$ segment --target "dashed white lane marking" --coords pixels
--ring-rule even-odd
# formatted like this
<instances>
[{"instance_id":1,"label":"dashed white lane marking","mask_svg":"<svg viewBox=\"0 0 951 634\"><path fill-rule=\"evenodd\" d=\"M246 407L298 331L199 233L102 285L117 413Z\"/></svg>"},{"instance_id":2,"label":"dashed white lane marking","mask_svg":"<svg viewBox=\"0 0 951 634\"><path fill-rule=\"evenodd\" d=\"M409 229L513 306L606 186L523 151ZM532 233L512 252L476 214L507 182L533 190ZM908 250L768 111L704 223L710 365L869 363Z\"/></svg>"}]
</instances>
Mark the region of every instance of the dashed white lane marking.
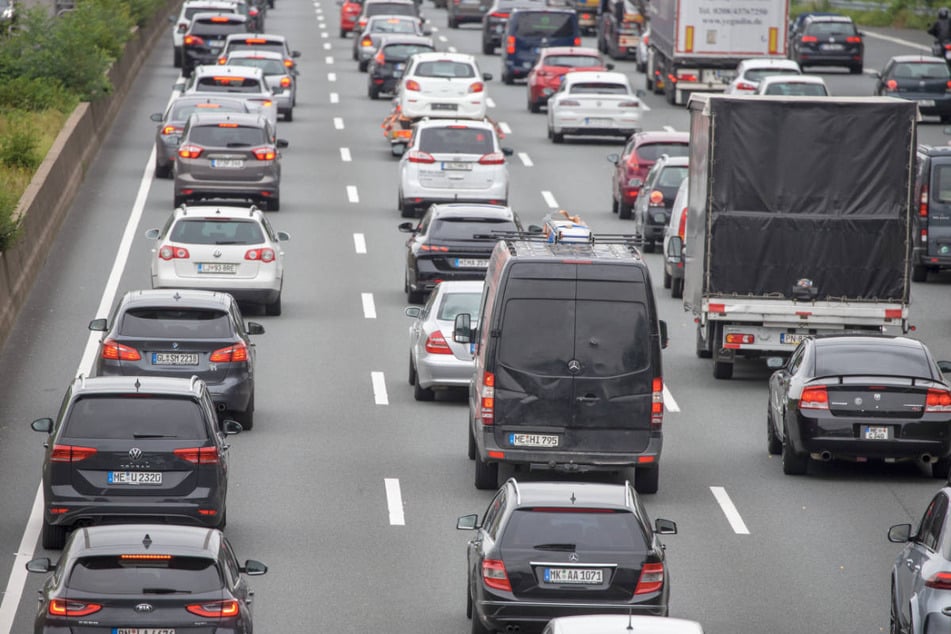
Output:
<instances>
[{"instance_id":1,"label":"dashed white lane marking","mask_svg":"<svg viewBox=\"0 0 951 634\"><path fill-rule=\"evenodd\" d=\"M647 112L651 111L651 108L642 100L640 101L641 109L643 112Z\"/></svg>"},{"instance_id":2,"label":"dashed white lane marking","mask_svg":"<svg viewBox=\"0 0 951 634\"><path fill-rule=\"evenodd\" d=\"M365 236L363 233L354 233L353 238L354 246L356 254L367 254L367 248Z\"/></svg>"},{"instance_id":3,"label":"dashed white lane marking","mask_svg":"<svg viewBox=\"0 0 951 634\"><path fill-rule=\"evenodd\" d=\"M486 103L487 107L491 108L495 108L496 104L492 98L488 97L486 99Z\"/></svg>"},{"instance_id":4,"label":"dashed white lane marking","mask_svg":"<svg viewBox=\"0 0 951 634\"><path fill-rule=\"evenodd\" d=\"M329 82L335 82L337 78L335 73L331 72L327 73L327 78Z\"/></svg>"},{"instance_id":5,"label":"dashed white lane marking","mask_svg":"<svg viewBox=\"0 0 951 634\"><path fill-rule=\"evenodd\" d=\"M674 127L674 126L669 125L665 125L664 127L663 125L663 129L668 132L674 132L676 131Z\"/></svg>"},{"instance_id":6,"label":"dashed white lane marking","mask_svg":"<svg viewBox=\"0 0 951 634\"><path fill-rule=\"evenodd\" d=\"M323 12L324 11L320 8L317 8L316 11L317 14L322 14Z\"/></svg>"},{"instance_id":7,"label":"dashed white lane marking","mask_svg":"<svg viewBox=\"0 0 951 634\"><path fill-rule=\"evenodd\" d=\"M447 46L447 51L451 53L455 53L457 52L457 48L454 46L449 46L448 48Z\"/></svg>"},{"instance_id":8,"label":"dashed white lane marking","mask_svg":"<svg viewBox=\"0 0 951 634\"><path fill-rule=\"evenodd\" d=\"M359 197L357 187L349 184L346 188L348 200L351 203L359 203Z\"/></svg>"},{"instance_id":9,"label":"dashed white lane marking","mask_svg":"<svg viewBox=\"0 0 951 634\"><path fill-rule=\"evenodd\" d=\"M361 293L361 298L363 309L365 319L375 319L377 318L375 307L374 298L372 293Z\"/></svg>"},{"instance_id":10,"label":"dashed white lane marking","mask_svg":"<svg viewBox=\"0 0 951 634\"><path fill-rule=\"evenodd\" d=\"M438 40L443 43L447 42L448 40L449 39L445 36L442 35L438 36Z\"/></svg>"},{"instance_id":11,"label":"dashed white lane marking","mask_svg":"<svg viewBox=\"0 0 951 634\"><path fill-rule=\"evenodd\" d=\"M503 134L509 135L513 133L509 125L505 122L499 122L498 125L499 129L503 132Z\"/></svg>"},{"instance_id":12,"label":"dashed white lane marking","mask_svg":"<svg viewBox=\"0 0 951 634\"><path fill-rule=\"evenodd\" d=\"M395 478L385 478L384 481L390 525L397 525L401 526L405 525L405 520L399 480Z\"/></svg>"},{"instance_id":13,"label":"dashed white lane marking","mask_svg":"<svg viewBox=\"0 0 951 634\"><path fill-rule=\"evenodd\" d=\"M325 31L321 31L320 36L325 39L329 37L328 33Z\"/></svg>"},{"instance_id":14,"label":"dashed white lane marking","mask_svg":"<svg viewBox=\"0 0 951 634\"><path fill-rule=\"evenodd\" d=\"M339 130L343 130L344 128L344 123L343 119L339 117L335 117L334 119L333 117L333 122L335 129Z\"/></svg>"},{"instance_id":15,"label":"dashed white lane marking","mask_svg":"<svg viewBox=\"0 0 951 634\"><path fill-rule=\"evenodd\" d=\"M346 147L341 147L340 152L341 160L344 162L351 162L352 160L350 149Z\"/></svg>"},{"instance_id":16,"label":"dashed white lane marking","mask_svg":"<svg viewBox=\"0 0 951 634\"><path fill-rule=\"evenodd\" d=\"M331 65L334 63L334 59L333 56L327 56L325 59L325 63L329 65Z\"/></svg>"},{"instance_id":17,"label":"dashed white lane marking","mask_svg":"<svg viewBox=\"0 0 951 634\"><path fill-rule=\"evenodd\" d=\"M331 104L334 104L339 103L339 94L335 92L331 92L329 96L329 100Z\"/></svg>"},{"instance_id":18,"label":"dashed white lane marking","mask_svg":"<svg viewBox=\"0 0 951 634\"><path fill-rule=\"evenodd\" d=\"M524 152L519 152L518 155L519 159L522 161L523 165L527 167L531 167L534 165L528 154Z\"/></svg>"},{"instance_id":19,"label":"dashed white lane marking","mask_svg":"<svg viewBox=\"0 0 951 634\"><path fill-rule=\"evenodd\" d=\"M732 528L736 534L748 535L750 532L741 517L738 511L724 488L722 487L711 486L710 489L721 508Z\"/></svg>"},{"instance_id":20,"label":"dashed white lane marking","mask_svg":"<svg viewBox=\"0 0 951 634\"><path fill-rule=\"evenodd\" d=\"M375 404L380 405L388 405L388 398L386 389L384 372L375 371L371 373L371 379L374 395Z\"/></svg>"},{"instance_id":21,"label":"dashed white lane marking","mask_svg":"<svg viewBox=\"0 0 951 634\"><path fill-rule=\"evenodd\" d=\"M666 409L671 412L679 412L681 411L678 404L671 393L665 384L663 388L663 392L664 404Z\"/></svg>"},{"instance_id":22,"label":"dashed white lane marking","mask_svg":"<svg viewBox=\"0 0 951 634\"><path fill-rule=\"evenodd\" d=\"M323 21L324 23L325 18L324 16L319 14L318 16L317 14L317 20L321 23L320 26L322 27L324 26Z\"/></svg>"},{"instance_id":23,"label":"dashed white lane marking","mask_svg":"<svg viewBox=\"0 0 951 634\"><path fill-rule=\"evenodd\" d=\"M558 208L559 206L556 200L550 191L544 190L540 192L542 196L549 208Z\"/></svg>"},{"instance_id":24,"label":"dashed white lane marking","mask_svg":"<svg viewBox=\"0 0 951 634\"><path fill-rule=\"evenodd\" d=\"M325 29L326 29L326 25L321 19L318 24L318 28L322 30ZM321 17L322 19L322 16L318 16Z\"/></svg>"},{"instance_id":25,"label":"dashed white lane marking","mask_svg":"<svg viewBox=\"0 0 951 634\"><path fill-rule=\"evenodd\" d=\"M326 50L331 50L332 46L333 45L329 42L327 42L323 44L323 48Z\"/></svg>"},{"instance_id":26,"label":"dashed white lane marking","mask_svg":"<svg viewBox=\"0 0 951 634\"><path fill-rule=\"evenodd\" d=\"M930 53L931 49L930 47L887 35L865 31L864 34L869 37L886 41L908 47L916 50L927 51Z\"/></svg>"}]
</instances>

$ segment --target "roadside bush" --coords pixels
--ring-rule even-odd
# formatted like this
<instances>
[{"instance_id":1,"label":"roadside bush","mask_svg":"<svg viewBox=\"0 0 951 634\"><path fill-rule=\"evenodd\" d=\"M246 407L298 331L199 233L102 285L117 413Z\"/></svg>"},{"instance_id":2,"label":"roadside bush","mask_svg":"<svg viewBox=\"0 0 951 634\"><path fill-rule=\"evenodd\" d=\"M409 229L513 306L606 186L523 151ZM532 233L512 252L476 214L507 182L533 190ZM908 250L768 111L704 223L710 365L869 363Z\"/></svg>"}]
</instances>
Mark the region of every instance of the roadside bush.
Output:
<instances>
[{"instance_id":1,"label":"roadside bush","mask_svg":"<svg viewBox=\"0 0 951 634\"><path fill-rule=\"evenodd\" d=\"M0 135L0 164L9 168L34 171L39 165L42 159L38 152L38 132L30 122L29 118L22 113L8 115L6 129Z\"/></svg>"},{"instance_id":2,"label":"roadside bush","mask_svg":"<svg viewBox=\"0 0 951 634\"><path fill-rule=\"evenodd\" d=\"M4 189L0 189L0 253L12 246L18 237L21 231L20 225L13 218L20 194Z\"/></svg>"},{"instance_id":3,"label":"roadside bush","mask_svg":"<svg viewBox=\"0 0 951 634\"><path fill-rule=\"evenodd\" d=\"M68 112L75 108L79 100L76 94L67 90L58 80L23 77L21 76L8 79L0 83L0 112L8 110L16 110L36 112L52 109L64 112Z\"/></svg>"},{"instance_id":4,"label":"roadside bush","mask_svg":"<svg viewBox=\"0 0 951 634\"><path fill-rule=\"evenodd\" d=\"M129 7L131 16L135 24L140 27L145 25L159 10L165 6L164 0L127 0Z\"/></svg>"}]
</instances>

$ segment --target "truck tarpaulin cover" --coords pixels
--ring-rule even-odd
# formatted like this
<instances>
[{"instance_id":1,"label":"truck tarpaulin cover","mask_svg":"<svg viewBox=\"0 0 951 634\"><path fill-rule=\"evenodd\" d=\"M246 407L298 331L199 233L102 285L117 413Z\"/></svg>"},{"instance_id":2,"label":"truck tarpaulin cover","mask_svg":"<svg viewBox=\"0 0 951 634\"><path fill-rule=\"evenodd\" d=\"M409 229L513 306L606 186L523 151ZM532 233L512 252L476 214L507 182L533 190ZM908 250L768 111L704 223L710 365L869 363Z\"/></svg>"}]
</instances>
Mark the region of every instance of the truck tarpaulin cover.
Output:
<instances>
[{"instance_id":1,"label":"truck tarpaulin cover","mask_svg":"<svg viewBox=\"0 0 951 634\"><path fill-rule=\"evenodd\" d=\"M880 99L830 100L710 99L714 133L710 170L710 240L708 253L717 254L710 262L708 292L792 296L792 287L801 279L811 280L819 299L906 300L906 253L910 247L906 230L910 209L909 184L914 147L915 103Z\"/></svg>"}]
</instances>

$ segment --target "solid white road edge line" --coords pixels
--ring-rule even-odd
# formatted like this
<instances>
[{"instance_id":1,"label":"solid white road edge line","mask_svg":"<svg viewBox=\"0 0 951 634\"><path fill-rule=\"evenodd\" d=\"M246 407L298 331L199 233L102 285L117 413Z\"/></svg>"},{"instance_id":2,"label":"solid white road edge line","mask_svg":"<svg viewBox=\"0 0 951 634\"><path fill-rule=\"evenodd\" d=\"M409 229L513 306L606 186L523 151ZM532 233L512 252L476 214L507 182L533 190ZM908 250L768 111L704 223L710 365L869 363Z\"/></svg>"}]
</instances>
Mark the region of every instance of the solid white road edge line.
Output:
<instances>
[{"instance_id":1,"label":"solid white road edge line","mask_svg":"<svg viewBox=\"0 0 951 634\"><path fill-rule=\"evenodd\" d=\"M886 41L911 48L916 50L927 51L930 55L931 49L929 46L922 45L906 40L882 34L865 31L864 34L865 36Z\"/></svg>"},{"instance_id":2,"label":"solid white road edge line","mask_svg":"<svg viewBox=\"0 0 951 634\"><path fill-rule=\"evenodd\" d=\"M380 405L389 405L388 398L385 382L384 372L374 371L371 374L371 379L374 395L375 404Z\"/></svg>"},{"instance_id":3,"label":"solid white road edge line","mask_svg":"<svg viewBox=\"0 0 951 634\"><path fill-rule=\"evenodd\" d=\"M364 317L367 319L375 319L377 315L376 314L373 293L361 293L361 299L363 307Z\"/></svg>"},{"instance_id":4,"label":"solid white road edge line","mask_svg":"<svg viewBox=\"0 0 951 634\"><path fill-rule=\"evenodd\" d=\"M28 522L22 537L14 562L0 608L0 632L10 633L28 574L26 563L33 558L34 550L39 536L42 512L42 483L37 489Z\"/></svg>"},{"instance_id":5,"label":"solid white road edge line","mask_svg":"<svg viewBox=\"0 0 951 634\"><path fill-rule=\"evenodd\" d=\"M354 233L353 236L354 247L357 254L367 254L367 249L365 237L364 233Z\"/></svg>"},{"instance_id":6,"label":"solid white road edge line","mask_svg":"<svg viewBox=\"0 0 951 634\"><path fill-rule=\"evenodd\" d=\"M711 486L710 489L735 533L737 534L748 535L750 532L741 517L739 513L726 491L724 487Z\"/></svg>"},{"instance_id":7,"label":"solid white road edge line","mask_svg":"<svg viewBox=\"0 0 951 634\"><path fill-rule=\"evenodd\" d=\"M341 160L344 162L351 162L352 160L351 153L348 147L341 147L340 152Z\"/></svg>"},{"instance_id":8,"label":"solid white road edge line","mask_svg":"<svg viewBox=\"0 0 951 634\"><path fill-rule=\"evenodd\" d=\"M678 404L669 390L666 384L663 387L663 392L664 404L666 409L671 412L679 412L681 411Z\"/></svg>"},{"instance_id":9,"label":"solid white road edge line","mask_svg":"<svg viewBox=\"0 0 951 634\"><path fill-rule=\"evenodd\" d=\"M523 165L527 167L531 167L534 165L528 154L524 152L519 152L518 155L519 159L522 161Z\"/></svg>"},{"instance_id":10,"label":"solid white road edge line","mask_svg":"<svg viewBox=\"0 0 951 634\"><path fill-rule=\"evenodd\" d=\"M351 203L359 203L359 196L358 192L357 187L349 184L346 188L348 200Z\"/></svg>"},{"instance_id":11,"label":"solid white road edge line","mask_svg":"<svg viewBox=\"0 0 951 634\"><path fill-rule=\"evenodd\" d=\"M540 192L542 196L549 208L558 208L559 206L556 200L550 191L544 190Z\"/></svg>"},{"instance_id":12,"label":"solid white road edge line","mask_svg":"<svg viewBox=\"0 0 951 634\"><path fill-rule=\"evenodd\" d=\"M386 494L389 519L390 525L397 525L401 526L405 525L405 520L399 479L395 478L384 478L384 482Z\"/></svg>"}]
</instances>

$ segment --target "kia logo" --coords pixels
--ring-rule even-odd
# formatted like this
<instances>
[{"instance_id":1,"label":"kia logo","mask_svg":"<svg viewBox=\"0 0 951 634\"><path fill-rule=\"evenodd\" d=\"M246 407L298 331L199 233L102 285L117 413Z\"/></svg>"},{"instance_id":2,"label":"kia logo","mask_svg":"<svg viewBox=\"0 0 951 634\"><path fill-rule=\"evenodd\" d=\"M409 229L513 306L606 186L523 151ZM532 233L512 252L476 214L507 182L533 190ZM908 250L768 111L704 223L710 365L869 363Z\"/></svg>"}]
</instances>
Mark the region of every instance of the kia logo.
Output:
<instances>
[{"instance_id":1,"label":"kia logo","mask_svg":"<svg viewBox=\"0 0 951 634\"><path fill-rule=\"evenodd\" d=\"M135 606L134 611L141 613L151 613L154 609L152 605L147 603L140 603Z\"/></svg>"}]
</instances>

